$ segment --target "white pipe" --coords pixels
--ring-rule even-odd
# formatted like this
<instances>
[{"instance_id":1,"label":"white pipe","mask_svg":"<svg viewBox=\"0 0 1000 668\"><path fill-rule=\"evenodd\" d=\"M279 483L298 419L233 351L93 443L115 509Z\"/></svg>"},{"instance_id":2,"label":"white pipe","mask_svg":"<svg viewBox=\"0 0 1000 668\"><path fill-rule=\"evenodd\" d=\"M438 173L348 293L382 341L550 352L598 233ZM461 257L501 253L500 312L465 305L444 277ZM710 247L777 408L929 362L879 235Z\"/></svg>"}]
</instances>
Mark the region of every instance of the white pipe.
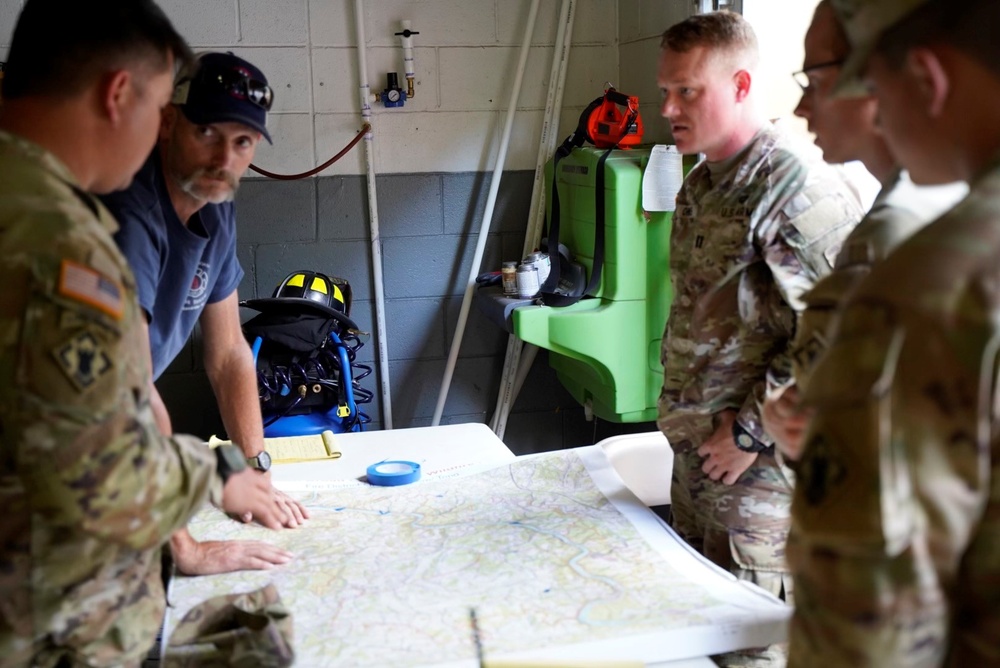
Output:
<instances>
[{"instance_id":1,"label":"white pipe","mask_svg":"<svg viewBox=\"0 0 1000 668\"><path fill-rule=\"evenodd\" d=\"M559 137L558 133L575 13L576 0L563 0L561 7L547 96L545 113L536 164L532 195L523 251L524 257L539 245L545 217L546 201L544 170L546 162L553 153ZM537 347L532 344L527 344L510 334L496 407L490 425L499 438L503 438L508 417L527 372L537 353Z\"/></svg>"},{"instance_id":2,"label":"white pipe","mask_svg":"<svg viewBox=\"0 0 1000 668\"><path fill-rule=\"evenodd\" d=\"M384 429L392 429L392 415L386 323L385 318L384 286L382 271L382 251L379 230L374 149L372 128L365 137L365 149L367 172L368 203L370 216L370 228L371 250L376 313L376 328L381 396L382 425ZM363 0L355 0L356 33L358 45L359 89L359 97L363 122L367 123L373 128L371 108L370 103L372 99L367 77L366 46Z\"/></svg>"},{"instance_id":3,"label":"white pipe","mask_svg":"<svg viewBox=\"0 0 1000 668\"><path fill-rule=\"evenodd\" d=\"M487 201L481 225L477 244L463 300L432 423L435 427L440 423L458 356L471 304L473 293L476 285L475 281L481 265L507 152L521 86L540 0L532 0L527 20L516 73L512 88L511 95Z\"/></svg>"},{"instance_id":4,"label":"white pipe","mask_svg":"<svg viewBox=\"0 0 1000 668\"><path fill-rule=\"evenodd\" d=\"M404 61L405 77L408 83L408 88L407 93L408 99L412 99L415 95L414 86L415 69L413 53L413 37L405 34L400 36L404 53ZM403 33L411 31L411 20L402 20L401 22Z\"/></svg>"},{"instance_id":5,"label":"white pipe","mask_svg":"<svg viewBox=\"0 0 1000 668\"><path fill-rule=\"evenodd\" d=\"M514 389L513 393L515 398L518 395L526 379L538 351L538 347L530 344L525 344L523 353L520 362L515 380ZM506 420L506 415L503 419Z\"/></svg>"},{"instance_id":6,"label":"white pipe","mask_svg":"<svg viewBox=\"0 0 1000 668\"><path fill-rule=\"evenodd\" d=\"M540 242L545 216L545 193L544 170L545 164L553 154L559 138L558 134L569 54L572 38L576 0L563 0L557 32L553 61L550 72L550 82L546 103L546 112L537 154L532 196L529 212L532 217L529 221L523 251L524 256L533 251Z\"/></svg>"}]
</instances>

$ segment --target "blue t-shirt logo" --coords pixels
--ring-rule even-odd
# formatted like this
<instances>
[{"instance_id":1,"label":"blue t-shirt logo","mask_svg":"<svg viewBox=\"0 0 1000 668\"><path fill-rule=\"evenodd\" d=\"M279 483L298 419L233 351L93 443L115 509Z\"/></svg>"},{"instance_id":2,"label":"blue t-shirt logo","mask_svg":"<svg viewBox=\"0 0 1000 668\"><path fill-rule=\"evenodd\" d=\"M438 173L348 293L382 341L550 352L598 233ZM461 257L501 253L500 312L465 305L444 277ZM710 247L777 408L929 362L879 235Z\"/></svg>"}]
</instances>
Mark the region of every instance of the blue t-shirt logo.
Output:
<instances>
[{"instance_id":1,"label":"blue t-shirt logo","mask_svg":"<svg viewBox=\"0 0 1000 668\"><path fill-rule=\"evenodd\" d=\"M208 297L209 277L209 265L202 261L198 266L191 284L190 290L184 302L183 310L201 310L205 305Z\"/></svg>"}]
</instances>

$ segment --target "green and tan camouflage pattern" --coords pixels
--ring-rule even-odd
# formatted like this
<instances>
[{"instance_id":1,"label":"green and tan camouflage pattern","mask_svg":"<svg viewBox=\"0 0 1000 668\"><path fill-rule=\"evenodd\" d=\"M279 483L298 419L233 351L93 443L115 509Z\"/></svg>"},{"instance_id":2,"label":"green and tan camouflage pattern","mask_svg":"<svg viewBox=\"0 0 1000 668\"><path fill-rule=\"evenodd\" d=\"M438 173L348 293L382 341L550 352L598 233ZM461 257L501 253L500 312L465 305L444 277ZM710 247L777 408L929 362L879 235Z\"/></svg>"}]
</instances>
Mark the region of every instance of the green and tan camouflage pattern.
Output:
<instances>
[{"instance_id":1,"label":"green and tan camouflage pattern","mask_svg":"<svg viewBox=\"0 0 1000 668\"><path fill-rule=\"evenodd\" d=\"M754 465L732 486L714 482L700 470L703 460L695 451L714 430L716 418L725 410L739 411L738 422L766 444L774 442L761 427L760 408L768 373L787 378L792 371L788 350L804 295L819 278L829 273L844 240L863 215L859 202L838 173L822 161L817 149L803 139L793 138L769 123L744 150L720 166L699 165L688 175L679 193L673 223L670 266L674 297L663 341L664 384L659 401L659 425L675 451L672 503L676 530L717 564L740 574L772 572L771 591L784 589L784 549L790 510L792 473L774 460L773 449L758 456Z\"/></svg>"},{"instance_id":2,"label":"green and tan camouflage pattern","mask_svg":"<svg viewBox=\"0 0 1000 668\"><path fill-rule=\"evenodd\" d=\"M1000 421L997 386L1000 345L1000 165L972 184L969 196L955 208L914 235L878 264L851 294L834 320L829 348L817 359L804 401L815 410L798 472L787 557L795 579L797 605L791 627L790 666L848 666L971 667L1000 665Z\"/></svg>"},{"instance_id":3,"label":"green and tan camouflage pattern","mask_svg":"<svg viewBox=\"0 0 1000 668\"><path fill-rule=\"evenodd\" d=\"M135 295L133 277L111 236L117 224L97 200L79 191L70 172L55 157L30 143L0 132L0 338L0 503L5 517L0 526L0 666L137 665L154 642L164 611L160 554L162 544L208 500L221 501L221 486L213 453L193 437L164 438L157 432L149 404L149 372L141 337L141 313ZM65 259L81 264L122 287L119 316L62 295L58 287L60 265Z\"/></svg>"},{"instance_id":4,"label":"green and tan camouflage pattern","mask_svg":"<svg viewBox=\"0 0 1000 668\"><path fill-rule=\"evenodd\" d=\"M862 97L871 95L861 78L870 57L884 32L905 18L915 10L926 4L930 0L831 0L831 4L845 30L852 48L850 53L841 68L835 88L836 95L846 97Z\"/></svg>"},{"instance_id":5,"label":"green and tan camouflage pattern","mask_svg":"<svg viewBox=\"0 0 1000 668\"><path fill-rule=\"evenodd\" d=\"M286 668L294 663L292 615L283 604L273 583L253 592L214 597L191 609L178 624L172 634L164 655L163 668Z\"/></svg>"},{"instance_id":6,"label":"green and tan camouflage pattern","mask_svg":"<svg viewBox=\"0 0 1000 668\"><path fill-rule=\"evenodd\" d=\"M896 171L876 198L871 209L848 237L836 261L833 272L819 281L803 298L806 308L800 316L792 346L793 374L800 391L805 391L808 385L808 371L816 357L826 348L830 323L840 303L868 274L875 263L883 259L900 244L958 202L968 192L963 186L915 187L904 173Z\"/></svg>"}]
</instances>

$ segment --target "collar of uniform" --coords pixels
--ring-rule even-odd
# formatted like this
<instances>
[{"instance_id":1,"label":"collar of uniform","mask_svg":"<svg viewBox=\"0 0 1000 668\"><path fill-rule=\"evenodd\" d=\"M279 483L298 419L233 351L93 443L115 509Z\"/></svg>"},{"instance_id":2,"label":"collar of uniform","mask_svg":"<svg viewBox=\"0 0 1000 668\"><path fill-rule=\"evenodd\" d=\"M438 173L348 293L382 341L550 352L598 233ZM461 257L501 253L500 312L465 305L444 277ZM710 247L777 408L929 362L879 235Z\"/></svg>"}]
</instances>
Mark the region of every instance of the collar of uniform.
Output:
<instances>
[{"instance_id":1,"label":"collar of uniform","mask_svg":"<svg viewBox=\"0 0 1000 668\"><path fill-rule=\"evenodd\" d=\"M969 189L976 187L979 182L989 178L996 178L1000 171L1000 152L996 152L990 161L986 163L983 169L979 171L976 175L968 180Z\"/></svg>"},{"instance_id":2,"label":"collar of uniform","mask_svg":"<svg viewBox=\"0 0 1000 668\"><path fill-rule=\"evenodd\" d=\"M869 210L874 210L885 203L890 194L899 184L903 176L903 170L897 166L891 173L885 182L880 184L881 186L879 193L876 196Z\"/></svg>"},{"instance_id":3,"label":"collar of uniform","mask_svg":"<svg viewBox=\"0 0 1000 668\"><path fill-rule=\"evenodd\" d=\"M0 142L6 143L12 146L41 165L45 170L50 172L74 188L79 188L78 181L66 165L53 154L42 147L22 137L0 130Z\"/></svg>"},{"instance_id":4,"label":"collar of uniform","mask_svg":"<svg viewBox=\"0 0 1000 668\"><path fill-rule=\"evenodd\" d=\"M22 137L0 130L0 146L6 144L35 162L41 170L49 173L63 183L74 192L84 205L93 212L98 220L111 234L118 230L118 224L114 218L94 196L84 191L75 176L67 166L52 153L39 145Z\"/></svg>"},{"instance_id":5,"label":"collar of uniform","mask_svg":"<svg viewBox=\"0 0 1000 668\"><path fill-rule=\"evenodd\" d=\"M742 180L749 171L756 168L755 161L746 160L754 151L761 151L761 146L769 146L776 141L776 127L771 122L767 122L744 146L731 156L715 163L706 163L706 168L710 174L712 185L714 187L726 180L728 176L732 176L731 181L736 182Z\"/></svg>"}]
</instances>

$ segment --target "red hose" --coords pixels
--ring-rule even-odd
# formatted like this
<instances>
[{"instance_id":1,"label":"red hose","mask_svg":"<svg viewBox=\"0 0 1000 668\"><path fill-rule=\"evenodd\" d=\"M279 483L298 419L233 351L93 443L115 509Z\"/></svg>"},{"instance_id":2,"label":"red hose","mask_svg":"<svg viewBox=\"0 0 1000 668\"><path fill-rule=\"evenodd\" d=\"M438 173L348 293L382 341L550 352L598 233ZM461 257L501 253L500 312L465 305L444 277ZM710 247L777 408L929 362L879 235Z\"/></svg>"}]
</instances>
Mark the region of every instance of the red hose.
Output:
<instances>
[{"instance_id":1,"label":"red hose","mask_svg":"<svg viewBox=\"0 0 1000 668\"><path fill-rule=\"evenodd\" d=\"M273 173L251 164L249 168L255 172L269 178L280 180L294 180L306 178L322 171L334 163L341 158L355 146L371 128L370 124L365 123L359 133L348 143L346 147L330 159L321 165L301 174L290 175Z\"/></svg>"}]
</instances>

